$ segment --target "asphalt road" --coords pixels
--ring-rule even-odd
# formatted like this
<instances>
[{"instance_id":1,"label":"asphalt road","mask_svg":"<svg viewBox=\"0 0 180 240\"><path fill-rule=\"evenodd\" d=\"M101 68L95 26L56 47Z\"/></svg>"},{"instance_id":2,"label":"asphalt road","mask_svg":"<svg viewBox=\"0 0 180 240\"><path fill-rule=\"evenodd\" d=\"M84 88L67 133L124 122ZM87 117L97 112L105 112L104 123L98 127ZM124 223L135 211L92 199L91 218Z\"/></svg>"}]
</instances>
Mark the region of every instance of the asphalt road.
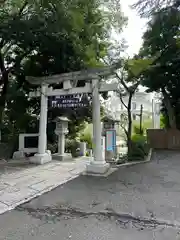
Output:
<instances>
[{"instance_id":1,"label":"asphalt road","mask_svg":"<svg viewBox=\"0 0 180 240\"><path fill-rule=\"evenodd\" d=\"M171 240L175 239L179 236L180 228L180 165L179 161L180 157L180 153L164 152L158 152L153 155L153 162L120 169L107 178L98 178L82 176L28 203L23 205L12 211L4 214L0 216L0 240L64 240L68 239L77 240L136 240Z\"/></svg>"}]
</instances>

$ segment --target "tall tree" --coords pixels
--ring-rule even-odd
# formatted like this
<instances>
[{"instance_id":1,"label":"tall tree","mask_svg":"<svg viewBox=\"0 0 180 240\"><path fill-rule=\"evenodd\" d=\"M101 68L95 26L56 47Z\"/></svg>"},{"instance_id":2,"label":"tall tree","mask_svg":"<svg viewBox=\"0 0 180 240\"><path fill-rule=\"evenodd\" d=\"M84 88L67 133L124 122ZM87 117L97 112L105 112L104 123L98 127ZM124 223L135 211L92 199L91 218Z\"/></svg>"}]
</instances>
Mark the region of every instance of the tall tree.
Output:
<instances>
[{"instance_id":1,"label":"tall tree","mask_svg":"<svg viewBox=\"0 0 180 240\"><path fill-rule=\"evenodd\" d=\"M163 102L165 107L168 114L169 122L170 127L175 128L178 122L177 117L179 114L179 103L180 95L178 90L180 86L179 75L180 77L180 64L179 60L180 54L180 37L179 33L180 21L180 10L175 7L168 7L163 9L157 14L153 14L153 19L149 22L148 29L144 35L144 43L140 54L145 58L153 57L156 56L156 59L150 69L146 73L143 78L144 85L148 87L149 91L157 91L161 93L163 97Z\"/></svg>"},{"instance_id":2,"label":"tall tree","mask_svg":"<svg viewBox=\"0 0 180 240\"><path fill-rule=\"evenodd\" d=\"M151 59L145 59L137 58L139 57L135 55L133 59L126 60L124 64L117 70L114 73L117 80L119 84L119 86L117 90L117 95L119 98L121 102L127 111L124 115L125 116L122 117L127 119L127 130L125 126L124 129L127 139L128 152L130 155L131 151L132 143L131 139L132 135L132 99L134 95L138 90L138 88L141 83L141 77L144 72L149 68L150 64L152 64L153 60ZM128 102L126 103L123 101L124 97L128 97Z\"/></svg>"},{"instance_id":3,"label":"tall tree","mask_svg":"<svg viewBox=\"0 0 180 240\"><path fill-rule=\"evenodd\" d=\"M133 8L137 9L139 13L142 17L148 17L157 12L163 8L170 7L170 6L179 7L180 5L180 1L178 0L138 0L133 6Z\"/></svg>"},{"instance_id":4,"label":"tall tree","mask_svg":"<svg viewBox=\"0 0 180 240\"><path fill-rule=\"evenodd\" d=\"M93 0L87 1L83 0L69 1L65 0L61 1L41 1L21 0L17 1L11 0L5 2L3 6L0 10L0 41L0 62L1 78L0 83L2 89L0 99L0 122L2 122L5 105L8 110L6 113L10 114L9 110L12 110L13 103L17 102L12 98L25 99L29 104L29 109L25 103L24 107L25 112L37 113L38 104L33 101L29 102L28 96L28 92L33 88L25 82L25 76L28 75L40 76L56 74L64 72L74 71L91 66L97 66L103 64L98 60L106 54L105 28L98 1ZM79 114L81 122L83 117L91 113L87 107L84 111L75 111L70 115L79 120ZM11 117L15 118L15 114L11 114ZM20 107L17 111L21 112Z\"/></svg>"}]
</instances>

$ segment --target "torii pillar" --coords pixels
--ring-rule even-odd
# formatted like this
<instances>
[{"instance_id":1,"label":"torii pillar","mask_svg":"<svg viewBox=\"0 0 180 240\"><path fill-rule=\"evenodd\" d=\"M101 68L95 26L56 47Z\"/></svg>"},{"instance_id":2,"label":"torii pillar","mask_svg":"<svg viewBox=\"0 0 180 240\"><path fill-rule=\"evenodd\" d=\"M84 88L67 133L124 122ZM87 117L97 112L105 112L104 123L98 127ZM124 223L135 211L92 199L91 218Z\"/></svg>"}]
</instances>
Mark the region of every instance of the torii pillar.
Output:
<instances>
[{"instance_id":1,"label":"torii pillar","mask_svg":"<svg viewBox=\"0 0 180 240\"><path fill-rule=\"evenodd\" d=\"M101 121L100 110L100 102L99 85L99 81L100 80L96 79L92 81L92 103L93 131L93 141L94 147L93 145L94 155L94 159L88 164L86 169L89 174L93 173L96 174L103 174L107 172L110 167L109 163L106 163L105 158L103 152L106 149L103 149L104 143L103 145Z\"/></svg>"},{"instance_id":2,"label":"torii pillar","mask_svg":"<svg viewBox=\"0 0 180 240\"><path fill-rule=\"evenodd\" d=\"M48 149L47 151L47 120L48 102L48 98L46 94L47 86L48 85L43 83L41 86L41 94L40 113L39 130L38 149L38 153L37 153L32 157L30 157L30 162L32 163L39 164L43 164L51 161L52 159L51 153Z\"/></svg>"}]
</instances>

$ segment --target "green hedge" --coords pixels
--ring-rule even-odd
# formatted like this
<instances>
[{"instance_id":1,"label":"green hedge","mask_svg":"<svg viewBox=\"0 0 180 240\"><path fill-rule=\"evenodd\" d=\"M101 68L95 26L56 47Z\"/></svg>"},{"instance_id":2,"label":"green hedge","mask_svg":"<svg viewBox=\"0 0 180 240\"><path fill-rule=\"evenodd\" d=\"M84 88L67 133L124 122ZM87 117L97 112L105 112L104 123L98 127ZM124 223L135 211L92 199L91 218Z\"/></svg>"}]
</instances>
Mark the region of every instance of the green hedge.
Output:
<instances>
[{"instance_id":1,"label":"green hedge","mask_svg":"<svg viewBox=\"0 0 180 240\"><path fill-rule=\"evenodd\" d=\"M145 156L147 156L149 151L149 148L146 137L142 135L138 134L134 134L132 137L131 142L132 140L131 145L131 149L129 153L128 158L129 161L133 161L144 160Z\"/></svg>"},{"instance_id":2,"label":"green hedge","mask_svg":"<svg viewBox=\"0 0 180 240\"><path fill-rule=\"evenodd\" d=\"M83 133L80 137L80 141L82 142L86 142L87 143L87 147L88 149L92 149L93 148L92 137L90 132L85 132L87 133Z\"/></svg>"}]
</instances>

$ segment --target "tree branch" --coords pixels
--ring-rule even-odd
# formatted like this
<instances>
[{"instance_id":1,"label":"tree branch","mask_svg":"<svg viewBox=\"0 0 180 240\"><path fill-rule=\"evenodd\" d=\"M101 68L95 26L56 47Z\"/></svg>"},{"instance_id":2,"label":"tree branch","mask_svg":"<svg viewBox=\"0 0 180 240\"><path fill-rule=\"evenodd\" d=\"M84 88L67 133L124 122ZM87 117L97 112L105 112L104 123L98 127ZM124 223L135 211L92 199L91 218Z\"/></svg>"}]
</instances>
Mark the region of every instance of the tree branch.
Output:
<instances>
[{"instance_id":1,"label":"tree branch","mask_svg":"<svg viewBox=\"0 0 180 240\"><path fill-rule=\"evenodd\" d=\"M6 72L6 68L5 68L3 56L1 50L0 51L0 68L2 75L3 78L3 74Z\"/></svg>"},{"instance_id":2,"label":"tree branch","mask_svg":"<svg viewBox=\"0 0 180 240\"><path fill-rule=\"evenodd\" d=\"M125 103L124 101L121 93L119 89L119 92L117 89L116 93L118 94L118 98L119 96L121 103L125 106L126 110L128 107Z\"/></svg>"},{"instance_id":3,"label":"tree branch","mask_svg":"<svg viewBox=\"0 0 180 240\"><path fill-rule=\"evenodd\" d=\"M129 88L128 87L123 79L123 77L122 79L116 71L115 74L116 77L120 82L127 92L129 92Z\"/></svg>"},{"instance_id":4,"label":"tree branch","mask_svg":"<svg viewBox=\"0 0 180 240\"><path fill-rule=\"evenodd\" d=\"M24 4L22 5L19 11L18 16L22 16L21 15L23 12L25 8L28 4L28 0L25 0Z\"/></svg>"},{"instance_id":5,"label":"tree branch","mask_svg":"<svg viewBox=\"0 0 180 240\"><path fill-rule=\"evenodd\" d=\"M120 125L124 132L125 132L126 136L127 138L128 136L128 132L124 126L122 125Z\"/></svg>"},{"instance_id":6,"label":"tree branch","mask_svg":"<svg viewBox=\"0 0 180 240\"><path fill-rule=\"evenodd\" d=\"M29 55L30 51L28 52L27 52L21 55L17 56L15 62L13 66L7 69L8 74L9 73L13 70L14 70L18 67L19 67L23 59Z\"/></svg>"},{"instance_id":7,"label":"tree branch","mask_svg":"<svg viewBox=\"0 0 180 240\"><path fill-rule=\"evenodd\" d=\"M0 42L0 49L2 49L4 44L4 39L2 38Z\"/></svg>"},{"instance_id":8,"label":"tree branch","mask_svg":"<svg viewBox=\"0 0 180 240\"><path fill-rule=\"evenodd\" d=\"M9 50L12 46L13 44L11 40L10 42L8 42L2 47L2 51L4 56L5 57Z\"/></svg>"},{"instance_id":9,"label":"tree branch","mask_svg":"<svg viewBox=\"0 0 180 240\"><path fill-rule=\"evenodd\" d=\"M122 117L121 117L120 126L124 131L126 135L127 138L128 136L128 132L125 127L124 125L126 124L127 126L127 119L124 117L123 121L122 122ZM121 114L121 116L123 116L126 116L124 115L126 114Z\"/></svg>"},{"instance_id":10,"label":"tree branch","mask_svg":"<svg viewBox=\"0 0 180 240\"><path fill-rule=\"evenodd\" d=\"M4 73L8 74L10 73L18 67L20 66L21 62L30 52L26 53L23 54L17 57L14 64L12 65L14 66L12 66L7 69L6 70L5 65L3 68L3 64L2 66L3 62L4 62L2 58L1 59L2 55L0 51L0 69L1 69L1 65L3 70L4 72ZM2 74L2 76L0 80L0 84L3 84L4 83L4 79L2 70L1 70Z\"/></svg>"}]
</instances>

